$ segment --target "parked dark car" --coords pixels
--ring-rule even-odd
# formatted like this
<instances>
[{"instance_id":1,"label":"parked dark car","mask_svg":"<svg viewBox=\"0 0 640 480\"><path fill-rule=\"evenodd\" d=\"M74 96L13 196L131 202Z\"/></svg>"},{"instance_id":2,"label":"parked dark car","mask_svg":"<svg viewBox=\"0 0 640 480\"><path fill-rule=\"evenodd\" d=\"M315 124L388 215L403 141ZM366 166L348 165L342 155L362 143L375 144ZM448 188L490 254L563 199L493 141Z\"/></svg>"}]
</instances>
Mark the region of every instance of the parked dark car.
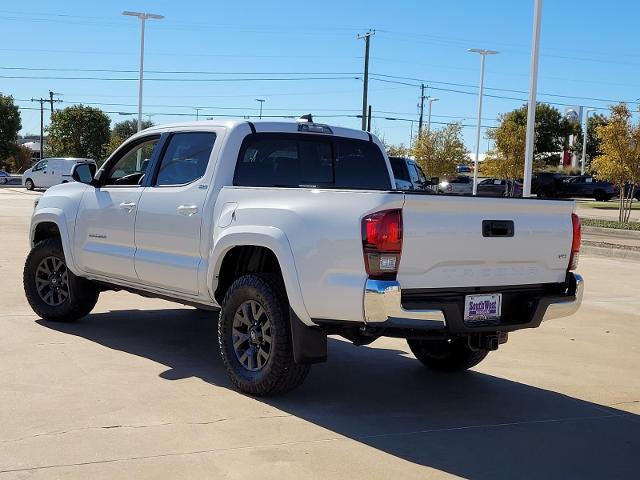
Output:
<instances>
[{"instance_id":1,"label":"parked dark car","mask_svg":"<svg viewBox=\"0 0 640 480\"><path fill-rule=\"evenodd\" d=\"M589 175L575 176L565 178L562 185L561 196L570 197L588 197L593 198L598 201L607 201L619 194L619 188L610 182L606 181L600 181Z\"/></svg>"},{"instance_id":2,"label":"parked dark car","mask_svg":"<svg viewBox=\"0 0 640 480\"><path fill-rule=\"evenodd\" d=\"M563 190L564 180L567 176L557 172L540 172L533 175L531 189L532 193L536 194L538 198L555 198L560 197Z\"/></svg>"},{"instance_id":3,"label":"parked dark car","mask_svg":"<svg viewBox=\"0 0 640 480\"><path fill-rule=\"evenodd\" d=\"M471 173L472 170L470 166L465 164L458 164L456 167L456 172L461 174L470 173Z\"/></svg>"},{"instance_id":4,"label":"parked dark car","mask_svg":"<svg viewBox=\"0 0 640 480\"><path fill-rule=\"evenodd\" d=\"M477 194L483 196L508 196L521 197L523 192L522 183L516 181L493 178L487 178L478 183Z\"/></svg>"},{"instance_id":5,"label":"parked dark car","mask_svg":"<svg viewBox=\"0 0 640 480\"><path fill-rule=\"evenodd\" d=\"M389 157L395 180L396 188L399 190L426 190L428 186L432 185L431 181L427 179L421 168L414 160L403 157Z\"/></svg>"},{"instance_id":6,"label":"parked dark car","mask_svg":"<svg viewBox=\"0 0 640 480\"><path fill-rule=\"evenodd\" d=\"M0 184L6 184L9 182L10 178L10 174L5 171L0 170Z\"/></svg>"}]
</instances>

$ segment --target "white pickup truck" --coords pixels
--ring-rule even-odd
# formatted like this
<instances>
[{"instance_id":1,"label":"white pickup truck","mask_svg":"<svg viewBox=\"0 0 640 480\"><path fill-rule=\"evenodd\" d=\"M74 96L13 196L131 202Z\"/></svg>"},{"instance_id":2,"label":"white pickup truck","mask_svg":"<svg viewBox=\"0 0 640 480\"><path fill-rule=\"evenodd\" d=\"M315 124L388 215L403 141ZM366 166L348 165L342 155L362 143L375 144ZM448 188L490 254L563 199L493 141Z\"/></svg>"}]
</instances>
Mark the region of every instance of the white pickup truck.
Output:
<instances>
[{"instance_id":1,"label":"white pickup truck","mask_svg":"<svg viewBox=\"0 0 640 480\"><path fill-rule=\"evenodd\" d=\"M50 188L35 206L30 231L31 250L24 269L24 292L34 311L46 321L73 321L90 313L103 290L123 290L219 312L218 334L221 356L232 382L242 391L256 395L276 394L292 389L304 380L312 363L326 360L327 335L340 335L361 346L381 336L405 337L417 359L433 370L452 371L473 367L506 340L509 331L540 326L540 321L574 314L581 302L584 282L575 270L580 246L580 224L572 201L507 198L461 197L395 190L392 170L380 140L366 132L317 124L308 117L302 122L211 121L152 127L129 138L92 177L89 165L74 170L75 182Z\"/></svg>"}]
</instances>

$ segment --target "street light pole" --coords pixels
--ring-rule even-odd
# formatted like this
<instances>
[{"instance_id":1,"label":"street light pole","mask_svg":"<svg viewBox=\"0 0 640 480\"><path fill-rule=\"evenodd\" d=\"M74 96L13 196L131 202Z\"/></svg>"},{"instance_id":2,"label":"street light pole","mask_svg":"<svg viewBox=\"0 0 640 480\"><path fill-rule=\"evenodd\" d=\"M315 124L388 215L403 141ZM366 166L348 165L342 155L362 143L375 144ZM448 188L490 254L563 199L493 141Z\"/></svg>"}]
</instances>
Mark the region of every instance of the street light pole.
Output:
<instances>
[{"instance_id":1,"label":"street light pole","mask_svg":"<svg viewBox=\"0 0 640 480\"><path fill-rule=\"evenodd\" d=\"M430 132L431 118L432 104L434 101L438 101L440 99L436 98L429 97L427 98L428 102L428 113L427 130L427 134L431 133Z\"/></svg>"},{"instance_id":2,"label":"street light pole","mask_svg":"<svg viewBox=\"0 0 640 480\"><path fill-rule=\"evenodd\" d=\"M260 103L260 106L259 119L262 119L263 105L263 104L265 101L265 99L256 99L256 101Z\"/></svg>"},{"instance_id":3,"label":"street light pole","mask_svg":"<svg viewBox=\"0 0 640 480\"><path fill-rule=\"evenodd\" d=\"M581 160L581 175L584 175L585 173L586 154L588 137L588 123L589 113L595 110L595 108L586 108L585 118L583 132L583 144Z\"/></svg>"},{"instance_id":4,"label":"street light pole","mask_svg":"<svg viewBox=\"0 0 640 480\"><path fill-rule=\"evenodd\" d=\"M479 165L480 136L481 130L482 103L483 97L485 59L486 55L490 55L499 53L499 51L482 49L470 49L467 51L474 53L478 53L481 59L480 68L480 82L479 89L478 110L476 132L476 146L474 166L473 189L473 195L477 194L478 175Z\"/></svg>"},{"instance_id":5,"label":"street light pole","mask_svg":"<svg viewBox=\"0 0 640 480\"><path fill-rule=\"evenodd\" d=\"M533 159L535 140L535 122L536 102L539 50L539 41L541 22L542 0L534 0L534 11L532 45L530 64L530 81L528 105L526 134L525 157L523 187L523 197L529 197L531 194L531 186L533 163Z\"/></svg>"},{"instance_id":6,"label":"street light pole","mask_svg":"<svg viewBox=\"0 0 640 480\"><path fill-rule=\"evenodd\" d=\"M142 109L143 87L144 56L145 30L145 23L147 19L154 19L161 20L165 16L149 13L125 11L121 13L126 16L131 16L139 18L141 21L140 53L139 74L138 110L138 122L137 129L139 132L142 128Z\"/></svg>"}]
</instances>

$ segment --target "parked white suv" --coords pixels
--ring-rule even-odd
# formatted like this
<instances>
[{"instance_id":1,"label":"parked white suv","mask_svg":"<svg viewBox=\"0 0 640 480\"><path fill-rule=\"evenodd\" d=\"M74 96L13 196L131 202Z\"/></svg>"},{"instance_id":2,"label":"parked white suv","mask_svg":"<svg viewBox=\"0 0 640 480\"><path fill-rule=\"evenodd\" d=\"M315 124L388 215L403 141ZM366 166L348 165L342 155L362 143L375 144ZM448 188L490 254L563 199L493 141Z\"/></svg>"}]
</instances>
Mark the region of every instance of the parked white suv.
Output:
<instances>
[{"instance_id":1,"label":"parked white suv","mask_svg":"<svg viewBox=\"0 0 640 480\"><path fill-rule=\"evenodd\" d=\"M80 164L91 164L94 172L96 168L95 160L83 158L44 158L25 171L22 176L22 182L27 190L32 190L35 188L48 188L56 185L73 181L72 174L75 167Z\"/></svg>"},{"instance_id":2,"label":"parked white suv","mask_svg":"<svg viewBox=\"0 0 640 480\"><path fill-rule=\"evenodd\" d=\"M473 367L506 340L509 331L540 326L541 320L570 315L578 309L584 288L581 276L574 274L580 242L580 229L573 202L530 199L452 197L420 192L394 190L392 171L380 140L366 132L305 122L209 121L154 127L132 136L112 155L92 179L89 167L79 166L73 175L78 182L52 187L40 199L31 218L31 249L24 268L25 294L35 312L48 321L73 321L91 312L102 290L123 290L219 311L218 340L223 361L233 383L242 391L257 395L276 394L301 384L312 363L326 360L327 335L339 334L357 344L366 344L383 335L405 338L417 359L434 370L451 371Z\"/></svg>"}]
</instances>

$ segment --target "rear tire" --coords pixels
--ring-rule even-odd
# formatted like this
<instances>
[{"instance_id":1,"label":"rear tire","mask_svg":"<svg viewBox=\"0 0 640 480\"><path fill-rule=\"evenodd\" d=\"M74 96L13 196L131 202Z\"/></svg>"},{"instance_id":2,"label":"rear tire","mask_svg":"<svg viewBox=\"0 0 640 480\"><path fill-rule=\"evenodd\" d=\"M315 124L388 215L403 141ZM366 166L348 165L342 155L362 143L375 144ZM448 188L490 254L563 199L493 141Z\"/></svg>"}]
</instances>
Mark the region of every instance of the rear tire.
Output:
<instances>
[{"instance_id":1,"label":"rear tire","mask_svg":"<svg viewBox=\"0 0 640 480\"><path fill-rule=\"evenodd\" d=\"M28 255L23 272L23 284L26 297L33 311L44 320L64 322L71 322L79 319L91 312L97 302L99 294L98 288L88 280L76 276L67 269L63 250L60 241L54 238L47 238L36 245Z\"/></svg>"},{"instance_id":2,"label":"rear tire","mask_svg":"<svg viewBox=\"0 0 640 480\"><path fill-rule=\"evenodd\" d=\"M466 338L459 339L430 341L415 339L408 339L407 342L412 352L418 360L430 369L435 371L446 372L453 372L465 370L475 366L485 359L489 352L488 350L472 350L469 346Z\"/></svg>"},{"instance_id":3,"label":"rear tire","mask_svg":"<svg viewBox=\"0 0 640 480\"><path fill-rule=\"evenodd\" d=\"M594 193L594 197L596 201L601 201L605 202L609 200L612 197L608 196L605 192L600 191L597 191Z\"/></svg>"},{"instance_id":4,"label":"rear tire","mask_svg":"<svg viewBox=\"0 0 640 480\"><path fill-rule=\"evenodd\" d=\"M254 275L246 275L237 279L227 291L221 305L218 327L218 338L221 356L227 372L233 384L241 391L250 395L265 396L280 394L294 389L304 381L310 369L310 364L298 364L294 363L287 301L280 281L273 278Z\"/></svg>"},{"instance_id":5,"label":"rear tire","mask_svg":"<svg viewBox=\"0 0 640 480\"><path fill-rule=\"evenodd\" d=\"M31 179L27 179L24 184L26 189L32 191L30 190L34 190L34 186L35 187L33 182Z\"/></svg>"}]
</instances>

